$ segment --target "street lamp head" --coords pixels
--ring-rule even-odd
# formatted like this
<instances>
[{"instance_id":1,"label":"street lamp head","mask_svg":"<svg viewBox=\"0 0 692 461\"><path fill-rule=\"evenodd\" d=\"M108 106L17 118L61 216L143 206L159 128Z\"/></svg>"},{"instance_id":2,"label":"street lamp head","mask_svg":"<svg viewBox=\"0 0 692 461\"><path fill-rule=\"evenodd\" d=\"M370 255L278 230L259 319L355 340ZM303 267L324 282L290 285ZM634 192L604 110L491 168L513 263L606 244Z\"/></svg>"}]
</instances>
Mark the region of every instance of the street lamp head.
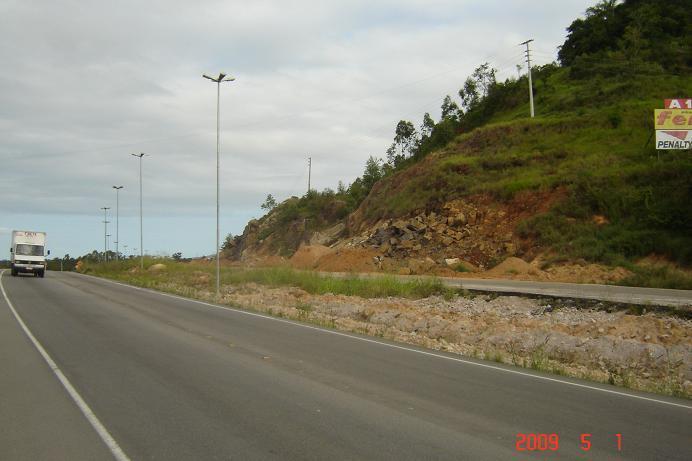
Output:
<instances>
[{"instance_id":1,"label":"street lamp head","mask_svg":"<svg viewBox=\"0 0 692 461\"><path fill-rule=\"evenodd\" d=\"M111 187L117 190L119 190L125 187L123 186L114 186L116 185L113 186Z\"/></svg>"},{"instance_id":2,"label":"street lamp head","mask_svg":"<svg viewBox=\"0 0 692 461\"><path fill-rule=\"evenodd\" d=\"M148 154L142 153L132 153L131 155L135 157L137 157L141 158L146 155Z\"/></svg>"},{"instance_id":3,"label":"street lamp head","mask_svg":"<svg viewBox=\"0 0 692 461\"><path fill-rule=\"evenodd\" d=\"M228 74L223 73L219 73L219 76L215 78L210 76L207 74L202 74L203 78L205 78L217 83L228 81L234 81L235 79L236 78L226 75Z\"/></svg>"}]
</instances>

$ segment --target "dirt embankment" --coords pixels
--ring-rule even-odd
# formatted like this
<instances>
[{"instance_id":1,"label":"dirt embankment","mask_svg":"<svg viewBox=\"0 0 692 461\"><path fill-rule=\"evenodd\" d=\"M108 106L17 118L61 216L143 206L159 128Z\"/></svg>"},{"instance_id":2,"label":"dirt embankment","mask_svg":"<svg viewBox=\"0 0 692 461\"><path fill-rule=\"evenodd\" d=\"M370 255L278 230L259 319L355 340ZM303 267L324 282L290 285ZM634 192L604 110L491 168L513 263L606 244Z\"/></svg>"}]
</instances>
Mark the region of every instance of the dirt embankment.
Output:
<instances>
[{"instance_id":1,"label":"dirt embankment","mask_svg":"<svg viewBox=\"0 0 692 461\"><path fill-rule=\"evenodd\" d=\"M556 265L547 263L540 249L532 241L517 236L516 229L522 220L548 209L563 197L563 191L521 193L508 203L497 203L485 195L447 202L437 210L421 212L413 216L369 222L363 219L354 221L349 229L341 221L317 232L308 232L302 222L285 228L282 232L295 234L295 249L279 254L273 251L276 238L270 231L276 227L276 216L270 213L260 220L254 220L249 223L242 236L236 237L226 252L226 256L246 266L288 265L300 269L342 272L384 272L398 274L426 275L588 283L614 283L632 274L623 268L614 269L581 261Z\"/></svg>"},{"instance_id":2,"label":"dirt embankment","mask_svg":"<svg viewBox=\"0 0 692 461\"><path fill-rule=\"evenodd\" d=\"M661 314L630 315L622 311L609 312L598 305L585 309L572 306L565 300L562 305L549 304L544 301L510 296L456 297L450 301L437 297L418 300L392 298L380 299L367 299L337 295L312 295L298 288L270 288L250 284L240 287L224 287L224 301L230 303L285 317L306 320L344 330L364 333L431 348L574 376L677 395L692 395L692 321Z\"/></svg>"}]
</instances>

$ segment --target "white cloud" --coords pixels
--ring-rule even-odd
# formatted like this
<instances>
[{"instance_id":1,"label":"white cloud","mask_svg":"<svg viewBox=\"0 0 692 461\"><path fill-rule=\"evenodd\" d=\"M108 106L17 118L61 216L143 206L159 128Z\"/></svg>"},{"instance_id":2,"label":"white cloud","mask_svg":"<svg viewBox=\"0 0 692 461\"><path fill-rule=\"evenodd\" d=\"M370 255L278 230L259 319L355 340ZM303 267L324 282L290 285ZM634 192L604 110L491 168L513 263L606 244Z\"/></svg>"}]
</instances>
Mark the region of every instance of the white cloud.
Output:
<instances>
[{"instance_id":1,"label":"white cloud","mask_svg":"<svg viewBox=\"0 0 692 461\"><path fill-rule=\"evenodd\" d=\"M213 214L215 191L215 120L216 88L200 74L225 70L238 78L221 89L222 121L222 191L224 212L232 216L235 209L256 209L268 192L280 198L303 191L307 156L313 156L315 187L335 187L339 179L349 182L361 173L368 155L384 156L398 119L407 118L418 124L426 110L437 119L443 95L456 93L463 80L478 64L489 59L505 75L513 75L523 51L516 43L533 36L538 61L547 62L564 38L564 28L592 2L581 0L559 2L499 1L294 1L160 1L144 2L22 1L0 0L0 63L0 213L91 215L114 200L111 184L125 184L121 203L123 215L137 215L137 162L128 153L141 151L152 154L143 161L148 211L164 218Z\"/></svg>"}]
</instances>

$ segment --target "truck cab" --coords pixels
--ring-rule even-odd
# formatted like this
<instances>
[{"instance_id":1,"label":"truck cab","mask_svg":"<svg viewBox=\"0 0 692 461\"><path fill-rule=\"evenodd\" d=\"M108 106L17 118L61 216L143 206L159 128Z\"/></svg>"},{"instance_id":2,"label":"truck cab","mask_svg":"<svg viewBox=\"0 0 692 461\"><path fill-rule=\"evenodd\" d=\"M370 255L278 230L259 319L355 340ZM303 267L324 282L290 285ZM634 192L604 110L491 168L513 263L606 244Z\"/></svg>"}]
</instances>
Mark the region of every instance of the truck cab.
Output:
<instances>
[{"instance_id":1,"label":"truck cab","mask_svg":"<svg viewBox=\"0 0 692 461\"><path fill-rule=\"evenodd\" d=\"M20 273L29 273L39 277L44 277L47 265L46 256L50 251L45 252L46 232L26 231L12 231L12 245L10 249L11 255L11 275L16 276Z\"/></svg>"}]
</instances>

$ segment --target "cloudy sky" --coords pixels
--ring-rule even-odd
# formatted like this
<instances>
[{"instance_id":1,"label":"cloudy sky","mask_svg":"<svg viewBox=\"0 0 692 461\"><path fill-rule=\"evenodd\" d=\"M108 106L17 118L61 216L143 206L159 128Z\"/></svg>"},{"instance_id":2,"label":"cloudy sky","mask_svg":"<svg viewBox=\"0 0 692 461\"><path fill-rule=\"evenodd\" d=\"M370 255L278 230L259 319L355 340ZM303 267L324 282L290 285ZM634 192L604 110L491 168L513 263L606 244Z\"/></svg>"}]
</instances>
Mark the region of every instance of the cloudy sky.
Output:
<instances>
[{"instance_id":1,"label":"cloudy sky","mask_svg":"<svg viewBox=\"0 0 692 461\"><path fill-rule=\"evenodd\" d=\"M314 189L335 188L340 179L347 184L360 175L368 156L384 157L398 119L410 119L417 127L426 111L438 120L440 103L446 94L455 95L467 75L479 64L488 60L504 79L515 74L524 57L519 42L532 37L536 64L551 62L570 22L583 13L594 0L421 0L173 1L0 0L0 241L5 241L0 258L8 258L10 229L46 230L53 256L78 255L104 247L103 207L109 207L110 248L114 246L116 195L113 185L121 185L119 213L120 250L130 252L139 247L138 160L129 154L143 151L144 249L155 255L181 251L187 257L214 253L215 232L216 86L200 74L225 71L238 79L221 87L221 233L240 233L248 219L263 215L259 206L269 192L280 200L307 191L307 156L313 159L312 182Z\"/></svg>"}]
</instances>

